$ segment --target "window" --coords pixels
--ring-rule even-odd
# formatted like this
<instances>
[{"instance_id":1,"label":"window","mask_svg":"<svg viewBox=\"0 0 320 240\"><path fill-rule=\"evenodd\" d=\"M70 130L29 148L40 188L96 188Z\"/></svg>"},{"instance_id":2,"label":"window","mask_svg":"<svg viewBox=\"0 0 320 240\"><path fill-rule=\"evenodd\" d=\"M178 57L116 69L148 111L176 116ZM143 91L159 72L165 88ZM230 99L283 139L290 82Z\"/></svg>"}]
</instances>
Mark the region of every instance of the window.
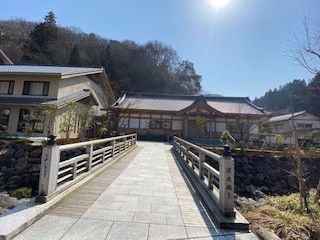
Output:
<instances>
[{"instance_id":1,"label":"window","mask_svg":"<svg viewBox=\"0 0 320 240\"><path fill-rule=\"evenodd\" d=\"M132 128L139 128L139 118L130 118L129 123L129 127Z\"/></svg>"},{"instance_id":2,"label":"window","mask_svg":"<svg viewBox=\"0 0 320 240\"><path fill-rule=\"evenodd\" d=\"M24 132L29 131L37 133L43 133L44 129L45 115L42 110L40 110L20 109L19 119L18 126L18 132Z\"/></svg>"},{"instance_id":3,"label":"window","mask_svg":"<svg viewBox=\"0 0 320 240\"><path fill-rule=\"evenodd\" d=\"M2 108L0 108L0 131L6 131L8 129L9 117L10 113L10 109Z\"/></svg>"},{"instance_id":4,"label":"window","mask_svg":"<svg viewBox=\"0 0 320 240\"><path fill-rule=\"evenodd\" d=\"M4 94L9 95L13 94L14 82L15 81L0 81L0 94Z\"/></svg>"},{"instance_id":5,"label":"window","mask_svg":"<svg viewBox=\"0 0 320 240\"><path fill-rule=\"evenodd\" d=\"M171 129L171 120L165 120L151 119L150 124L150 128L153 129Z\"/></svg>"},{"instance_id":6,"label":"window","mask_svg":"<svg viewBox=\"0 0 320 240\"><path fill-rule=\"evenodd\" d=\"M24 82L23 95L45 96L48 96L49 90L49 82L40 82L26 81Z\"/></svg>"},{"instance_id":7,"label":"window","mask_svg":"<svg viewBox=\"0 0 320 240\"><path fill-rule=\"evenodd\" d=\"M298 129L312 129L312 124L297 124Z\"/></svg>"}]
</instances>

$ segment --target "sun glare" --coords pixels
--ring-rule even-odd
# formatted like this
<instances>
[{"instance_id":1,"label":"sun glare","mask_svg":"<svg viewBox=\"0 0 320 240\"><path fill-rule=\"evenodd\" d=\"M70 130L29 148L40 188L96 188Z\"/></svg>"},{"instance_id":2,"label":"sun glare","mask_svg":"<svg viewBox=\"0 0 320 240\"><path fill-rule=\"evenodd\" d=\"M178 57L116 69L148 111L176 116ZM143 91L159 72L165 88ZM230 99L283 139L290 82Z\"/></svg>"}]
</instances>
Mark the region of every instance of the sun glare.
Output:
<instances>
[{"instance_id":1,"label":"sun glare","mask_svg":"<svg viewBox=\"0 0 320 240\"><path fill-rule=\"evenodd\" d=\"M210 0L210 1L214 7L219 8L223 7L228 4L228 2L231 0Z\"/></svg>"}]
</instances>

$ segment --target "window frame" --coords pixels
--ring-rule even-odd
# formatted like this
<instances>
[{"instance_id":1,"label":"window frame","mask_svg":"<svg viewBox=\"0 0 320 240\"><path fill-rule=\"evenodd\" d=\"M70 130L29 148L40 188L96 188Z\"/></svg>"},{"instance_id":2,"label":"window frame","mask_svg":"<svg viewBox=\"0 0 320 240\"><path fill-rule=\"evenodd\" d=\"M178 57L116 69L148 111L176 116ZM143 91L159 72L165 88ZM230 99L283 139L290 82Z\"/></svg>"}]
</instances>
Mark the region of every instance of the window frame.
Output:
<instances>
[{"instance_id":1,"label":"window frame","mask_svg":"<svg viewBox=\"0 0 320 240\"><path fill-rule=\"evenodd\" d=\"M159 119L151 118L149 124L149 128L152 129L156 129L171 130L172 128L172 120L170 119Z\"/></svg>"},{"instance_id":2,"label":"window frame","mask_svg":"<svg viewBox=\"0 0 320 240\"><path fill-rule=\"evenodd\" d=\"M37 96L48 96L49 94L50 82L44 81L24 81L24 83L22 95ZM31 84L43 84L42 90L42 94L30 94L30 88Z\"/></svg>"},{"instance_id":3,"label":"window frame","mask_svg":"<svg viewBox=\"0 0 320 240\"><path fill-rule=\"evenodd\" d=\"M7 91L7 93L1 93L0 91L0 95L12 95L14 90L14 83L16 83L12 80L0 80L0 82L8 82L9 84Z\"/></svg>"},{"instance_id":4,"label":"window frame","mask_svg":"<svg viewBox=\"0 0 320 240\"><path fill-rule=\"evenodd\" d=\"M45 128L45 124L46 116L44 112L40 109L31 109L21 108L19 111L19 116L18 121L17 132L24 132L28 130L27 128L29 128L30 131L34 133L44 133ZM32 111L38 111L38 113L31 115ZM26 119L24 119L24 115L26 115L29 117ZM36 118L31 119L30 118L29 120L30 116L34 116ZM40 125L41 126L42 126L39 131L37 127ZM24 110L27 113L23 113Z\"/></svg>"}]
</instances>

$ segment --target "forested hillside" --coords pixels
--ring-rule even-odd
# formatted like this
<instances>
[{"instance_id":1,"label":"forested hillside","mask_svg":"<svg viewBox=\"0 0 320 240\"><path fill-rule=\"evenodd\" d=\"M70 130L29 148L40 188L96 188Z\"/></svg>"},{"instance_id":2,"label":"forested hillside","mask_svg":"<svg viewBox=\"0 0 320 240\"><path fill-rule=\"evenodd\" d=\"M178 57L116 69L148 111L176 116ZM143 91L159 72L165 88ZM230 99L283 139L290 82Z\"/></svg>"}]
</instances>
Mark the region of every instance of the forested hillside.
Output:
<instances>
[{"instance_id":1,"label":"forested hillside","mask_svg":"<svg viewBox=\"0 0 320 240\"><path fill-rule=\"evenodd\" d=\"M59 27L56 23L56 16L51 12L45 17L44 22L37 23L19 19L7 20L6 21L0 20L0 47L15 64L75 66L96 67L104 67L107 73L116 96L119 96L121 91L132 91L165 93L196 94L201 91L201 76L197 74L192 62L185 60L181 60L176 51L169 46L157 41L151 41L145 44L139 44L132 41L119 41L103 38L93 33L87 34L76 28Z\"/></svg>"},{"instance_id":2,"label":"forested hillside","mask_svg":"<svg viewBox=\"0 0 320 240\"><path fill-rule=\"evenodd\" d=\"M303 80L295 80L289 83L269 91L263 96L254 100L254 103L259 106L264 108L269 111L273 112L275 114L283 114L291 112L291 107L290 98L292 101L292 105L294 113L295 112L303 110L307 110L308 112L317 116L320 116L320 74L318 73L308 84Z\"/></svg>"}]
</instances>

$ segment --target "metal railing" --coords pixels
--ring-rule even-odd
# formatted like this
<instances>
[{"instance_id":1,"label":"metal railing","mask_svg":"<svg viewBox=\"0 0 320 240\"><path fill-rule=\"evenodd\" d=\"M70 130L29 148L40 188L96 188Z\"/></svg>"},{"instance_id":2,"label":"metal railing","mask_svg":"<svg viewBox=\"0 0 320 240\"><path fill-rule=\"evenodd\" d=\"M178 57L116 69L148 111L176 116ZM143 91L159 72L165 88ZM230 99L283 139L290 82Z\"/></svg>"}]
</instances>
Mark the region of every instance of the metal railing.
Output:
<instances>
[{"instance_id":1,"label":"metal railing","mask_svg":"<svg viewBox=\"0 0 320 240\"><path fill-rule=\"evenodd\" d=\"M234 205L234 161L227 147L225 149L223 156L214 153L182 139L174 136L173 143L173 149L178 156L185 162L197 177L199 180L207 189L210 192L223 215L228 216L235 216Z\"/></svg>"},{"instance_id":2,"label":"metal railing","mask_svg":"<svg viewBox=\"0 0 320 240\"><path fill-rule=\"evenodd\" d=\"M49 145L43 148L42 155L40 176L39 185L39 192L36 199L40 202L46 202L50 198L58 194L86 177L91 173L101 168L111 161L117 156L125 152L135 145L137 140L137 135L135 134L121 136L84 142L77 143L58 146L59 145ZM69 157L61 158L61 155L65 155ZM73 151L78 153L74 155Z\"/></svg>"}]
</instances>

